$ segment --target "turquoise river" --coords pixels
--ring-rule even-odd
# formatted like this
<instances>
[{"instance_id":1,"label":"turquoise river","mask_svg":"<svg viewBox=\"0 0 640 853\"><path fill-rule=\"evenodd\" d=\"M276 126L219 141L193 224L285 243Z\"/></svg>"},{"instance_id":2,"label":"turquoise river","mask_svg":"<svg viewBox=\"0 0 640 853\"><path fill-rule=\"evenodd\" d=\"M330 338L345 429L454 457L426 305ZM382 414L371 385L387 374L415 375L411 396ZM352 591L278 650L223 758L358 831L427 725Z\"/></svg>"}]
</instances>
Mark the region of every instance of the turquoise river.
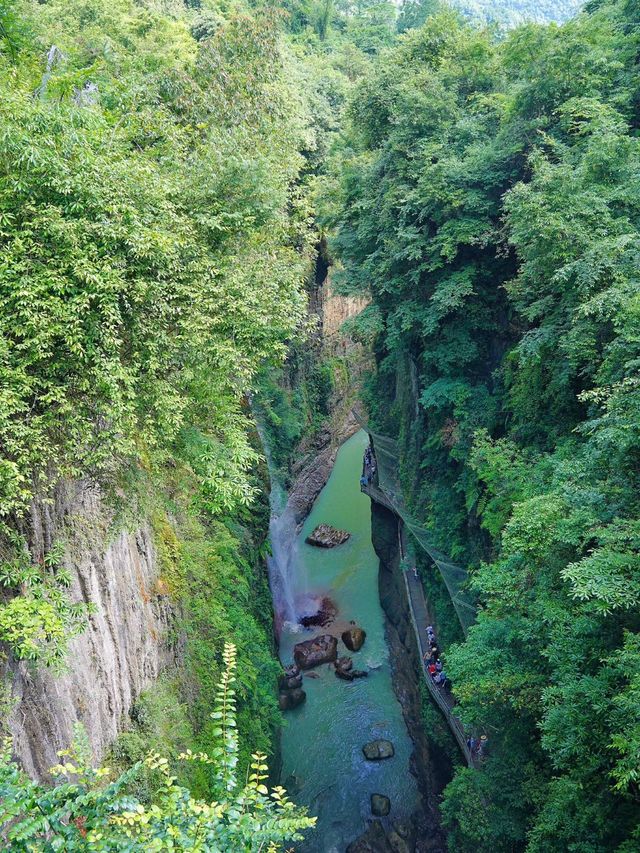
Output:
<instances>
[{"instance_id":1,"label":"turquoise river","mask_svg":"<svg viewBox=\"0 0 640 853\"><path fill-rule=\"evenodd\" d=\"M366 433L360 431L341 447L331 476L293 546L291 581L293 599L301 610L328 595L338 609L335 621L326 628L300 629L286 622L280 638L280 656L284 665L291 663L294 644L324 632L339 636L352 619L368 633L362 650L352 655L355 668L369 670L369 676L349 683L336 678L332 664L313 669L316 678L305 674L303 687L308 697L303 705L287 714L282 740L283 762L282 780L297 803L304 805L318 818L317 826L295 850L302 853L344 853L349 843L365 830L371 817L370 796L376 792L391 798L390 821L407 816L420 805L417 784L409 769L412 746L393 687L389 653L385 637L384 618L378 596L378 560L372 546L370 500L359 491L362 457L367 441ZM311 547L303 540L316 525L323 522L350 531L351 537L344 545L328 550ZM396 756L380 762L368 762L362 752L363 743L381 737L393 742ZM340 641L339 654L350 654Z\"/></svg>"}]
</instances>

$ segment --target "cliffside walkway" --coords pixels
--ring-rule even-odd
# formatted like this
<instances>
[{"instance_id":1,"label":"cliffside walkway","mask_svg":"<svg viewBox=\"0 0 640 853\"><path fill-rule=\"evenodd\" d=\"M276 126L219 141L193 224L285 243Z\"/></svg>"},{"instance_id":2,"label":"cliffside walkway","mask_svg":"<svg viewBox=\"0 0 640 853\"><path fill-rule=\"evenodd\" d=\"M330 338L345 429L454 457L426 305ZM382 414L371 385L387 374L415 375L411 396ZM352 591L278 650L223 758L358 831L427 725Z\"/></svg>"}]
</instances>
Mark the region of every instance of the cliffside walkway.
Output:
<instances>
[{"instance_id":1,"label":"cliffside walkway","mask_svg":"<svg viewBox=\"0 0 640 853\"><path fill-rule=\"evenodd\" d=\"M454 714L455 702L449 690L435 683L427 670L424 655L430 652L426 627L431 624L422 584L406 561L403 558L401 568L406 588L407 595L423 676L431 697L441 710L458 745L469 767L477 767L477 759L472 753L467 743L467 735L459 718ZM373 501L384 506L397 515L393 504L381 489L373 483L361 483L361 491L369 496ZM398 522L403 523L401 517Z\"/></svg>"},{"instance_id":2,"label":"cliffside walkway","mask_svg":"<svg viewBox=\"0 0 640 853\"><path fill-rule=\"evenodd\" d=\"M468 736L465 731L462 723L454 713L455 701L449 689L435 684L427 670L424 655L430 651L426 629L431 622L429 617L422 583L415 576L412 569L403 567L403 572L416 640L421 658L421 662L424 679L431 696L444 715L451 731L469 767L477 767L477 759L472 753L467 743Z\"/></svg>"},{"instance_id":3,"label":"cliffside walkway","mask_svg":"<svg viewBox=\"0 0 640 853\"><path fill-rule=\"evenodd\" d=\"M410 530L438 567L443 575L465 633L470 615L475 616L475 609L460 593L461 580L459 576L454 579L458 584L452 589L451 578L448 582L443 570L449 567L462 573L462 569L450 563L437 552L431 553L432 549L422 542L416 531L417 525L403 512L404 502L391 492L391 494L381 486L381 482L389 481L388 469L381 478L377 456L369 453L364 460L361 482L361 491L369 496L372 500L390 510L397 517L400 527L401 570L403 575L423 676L431 697L441 710L458 745L469 767L478 767L478 756L471 752L467 742L468 736L461 722L454 712L455 702L449 689L435 683L427 669L425 654L429 655L431 649L427 634L427 627L431 622L422 584L412 568L416 561L406 559L409 549L405 530ZM368 430L371 439L373 434Z\"/></svg>"}]
</instances>

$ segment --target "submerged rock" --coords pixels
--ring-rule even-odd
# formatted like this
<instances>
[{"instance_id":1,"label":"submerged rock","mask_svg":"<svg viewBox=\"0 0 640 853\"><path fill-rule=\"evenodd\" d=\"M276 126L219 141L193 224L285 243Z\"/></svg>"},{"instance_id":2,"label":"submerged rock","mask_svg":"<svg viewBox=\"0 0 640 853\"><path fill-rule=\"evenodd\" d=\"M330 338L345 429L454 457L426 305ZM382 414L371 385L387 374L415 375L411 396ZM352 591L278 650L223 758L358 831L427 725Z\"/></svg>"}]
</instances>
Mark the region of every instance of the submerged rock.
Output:
<instances>
[{"instance_id":1,"label":"submerged rock","mask_svg":"<svg viewBox=\"0 0 640 853\"><path fill-rule=\"evenodd\" d=\"M330 635L321 635L313 639L296 644L293 653L296 664L302 669L308 669L324 663L332 663L336 661L337 657L337 646L338 642L336 638Z\"/></svg>"},{"instance_id":2,"label":"submerged rock","mask_svg":"<svg viewBox=\"0 0 640 853\"><path fill-rule=\"evenodd\" d=\"M353 662L351 658L347 656L343 656L337 660L335 665L336 669L340 669L346 672L351 670L353 666Z\"/></svg>"},{"instance_id":3,"label":"submerged rock","mask_svg":"<svg viewBox=\"0 0 640 853\"><path fill-rule=\"evenodd\" d=\"M278 698L279 706L282 711L292 710L302 704L306 699L306 692L300 688L280 692Z\"/></svg>"},{"instance_id":4,"label":"submerged rock","mask_svg":"<svg viewBox=\"0 0 640 853\"><path fill-rule=\"evenodd\" d=\"M415 849L414 846L410 845L409 841L401 837L402 836L393 830L388 837L388 841L394 853L411 853Z\"/></svg>"},{"instance_id":5,"label":"submerged rock","mask_svg":"<svg viewBox=\"0 0 640 853\"><path fill-rule=\"evenodd\" d=\"M371 808L372 814L378 817L385 817L390 813L391 805L390 800L387 796L379 794L371 794Z\"/></svg>"},{"instance_id":6,"label":"submerged rock","mask_svg":"<svg viewBox=\"0 0 640 853\"><path fill-rule=\"evenodd\" d=\"M307 544L313 545L319 547L330 548L335 547L345 542L350 538L350 534L346 531L337 529L325 524L319 524L305 540Z\"/></svg>"},{"instance_id":7,"label":"submerged rock","mask_svg":"<svg viewBox=\"0 0 640 853\"><path fill-rule=\"evenodd\" d=\"M359 651L362 647L366 638L366 632L361 628L357 626L353 626L342 633L341 637L343 642L348 649L353 652Z\"/></svg>"},{"instance_id":8,"label":"submerged rock","mask_svg":"<svg viewBox=\"0 0 640 853\"><path fill-rule=\"evenodd\" d=\"M362 749L365 756L368 760L380 760L393 757L395 753L393 744L389 741L384 739L377 739L364 745Z\"/></svg>"},{"instance_id":9,"label":"submerged rock","mask_svg":"<svg viewBox=\"0 0 640 853\"><path fill-rule=\"evenodd\" d=\"M369 829L362 835L348 846L346 853L393 853L393 850L387 838L384 828L379 820L371 821Z\"/></svg>"}]
</instances>

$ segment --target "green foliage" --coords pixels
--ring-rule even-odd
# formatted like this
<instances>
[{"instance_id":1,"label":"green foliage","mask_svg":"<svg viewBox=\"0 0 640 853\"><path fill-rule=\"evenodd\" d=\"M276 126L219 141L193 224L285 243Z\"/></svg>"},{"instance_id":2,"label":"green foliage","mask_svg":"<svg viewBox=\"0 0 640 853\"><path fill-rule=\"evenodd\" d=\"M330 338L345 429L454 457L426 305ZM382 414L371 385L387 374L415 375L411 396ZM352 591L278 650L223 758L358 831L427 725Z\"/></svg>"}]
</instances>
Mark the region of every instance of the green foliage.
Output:
<instances>
[{"instance_id":1,"label":"green foliage","mask_svg":"<svg viewBox=\"0 0 640 853\"><path fill-rule=\"evenodd\" d=\"M267 772L264 755L258 752L252 756L251 771L242 785L236 771L238 748L235 713L236 656L234 645L225 644L223 659L224 664L213 711L215 745L209 754L187 751L180 756L180 761L207 766L215 780L217 796L214 802L196 800L189 790L180 786L170 771L167 759L153 752L112 781L108 769L93 770L89 763L90 752L87 739L78 731L79 739L73 750L60 753L64 761L50 771L58 782L52 787L45 787L29 780L11 760L11 742L6 740L0 759L0 835L15 851L134 851L191 850L278 851L284 841L301 840L301 831L314 825L315 821L291 803L280 786L269 791L265 784ZM136 776L143 769L156 774L158 782L150 803L143 803L127 791Z\"/></svg>"},{"instance_id":2,"label":"green foliage","mask_svg":"<svg viewBox=\"0 0 640 853\"><path fill-rule=\"evenodd\" d=\"M0 564L0 585L10 597L0 604L0 641L6 644L15 659L59 668L63 665L69 641L84 630L88 616L95 610L91 605L70 602L68 590L72 579L60 563L63 553L60 543L54 545L46 555L41 565L35 565L31 560L25 543L17 538L14 544L14 556L12 560Z\"/></svg>"},{"instance_id":3,"label":"green foliage","mask_svg":"<svg viewBox=\"0 0 640 853\"><path fill-rule=\"evenodd\" d=\"M307 143L307 115L289 80L273 20L231 15L209 40L197 42L188 29L194 16L187 9L175 15L125 0L112 4L79 2L23 3L24 16L35 34L33 48L25 46L15 67L10 56L0 58L0 86L3 130L0 139L0 243L3 261L0 271L0 441L2 448L0 511L4 517L22 510L32 495L60 475L110 474L124 461L139 460L143 446L162 454L179 453L186 441L188 457L206 482L206 505L212 512L227 511L251 498L246 476L254 461L239 406L264 361L280 361L303 316L302 282L310 259L306 211L294 184L303 162L298 150ZM39 58L52 42L59 48L43 77ZM202 435L195 461L189 453L195 429Z\"/></svg>"},{"instance_id":4,"label":"green foliage","mask_svg":"<svg viewBox=\"0 0 640 853\"><path fill-rule=\"evenodd\" d=\"M350 121L326 222L336 230L332 245L344 267L342 287L371 297L377 318L371 335L378 366L365 395L378 430L397 435L403 453L401 476L412 510L442 550L468 566L480 613L466 640L448 650L447 664L465 721L489 734L489 753L481 773L459 770L445 792L443 811L454 849L462 851L628 851L638 845L637 674L638 663L640 407L638 403L640 222L637 61L640 51L637 4L604 0L561 27L524 26L500 41L493 32L471 29L446 10L430 16L421 28L407 29L395 49L379 58L349 104ZM438 584L429 582L429 591L440 610Z\"/></svg>"}]
</instances>

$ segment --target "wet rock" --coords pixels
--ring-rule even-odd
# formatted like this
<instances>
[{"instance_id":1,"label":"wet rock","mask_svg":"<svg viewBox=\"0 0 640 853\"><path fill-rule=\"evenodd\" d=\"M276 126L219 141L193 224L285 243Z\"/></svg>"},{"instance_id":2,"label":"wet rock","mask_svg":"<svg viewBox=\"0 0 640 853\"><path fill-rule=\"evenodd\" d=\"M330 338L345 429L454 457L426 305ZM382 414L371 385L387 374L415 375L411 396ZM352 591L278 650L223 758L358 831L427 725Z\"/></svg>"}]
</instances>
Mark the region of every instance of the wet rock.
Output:
<instances>
[{"instance_id":1,"label":"wet rock","mask_svg":"<svg viewBox=\"0 0 640 853\"><path fill-rule=\"evenodd\" d=\"M296 664L302 669L308 669L324 663L334 663L337 659L337 639L330 635L321 635L313 639L302 642L295 645L293 654Z\"/></svg>"},{"instance_id":2,"label":"wet rock","mask_svg":"<svg viewBox=\"0 0 640 853\"><path fill-rule=\"evenodd\" d=\"M320 677L318 673L313 672L309 672L307 673L306 674L306 678L318 679Z\"/></svg>"},{"instance_id":3,"label":"wet rock","mask_svg":"<svg viewBox=\"0 0 640 853\"><path fill-rule=\"evenodd\" d=\"M343 670L339 668L336 668L335 673L336 677L342 680L349 681L353 681L354 677L353 672L347 670Z\"/></svg>"},{"instance_id":4,"label":"wet rock","mask_svg":"<svg viewBox=\"0 0 640 853\"><path fill-rule=\"evenodd\" d=\"M393 822L393 828L394 832L398 834L401 838L405 840L410 839L413 829L410 823L406 823L398 820Z\"/></svg>"},{"instance_id":5,"label":"wet rock","mask_svg":"<svg viewBox=\"0 0 640 853\"><path fill-rule=\"evenodd\" d=\"M390 800L387 796L379 794L371 794L371 808L372 814L378 817L385 817L390 813L391 805Z\"/></svg>"},{"instance_id":6,"label":"wet rock","mask_svg":"<svg viewBox=\"0 0 640 853\"><path fill-rule=\"evenodd\" d=\"M350 538L350 534L346 531L337 529L325 524L319 524L305 540L307 544L313 545L318 547L329 548L335 547L345 542Z\"/></svg>"},{"instance_id":7,"label":"wet rock","mask_svg":"<svg viewBox=\"0 0 640 853\"><path fill-rule=\"evenodd\" d=\"M390 741L383 739L377 739L364 745L362 749L365 756L368 760L380 760L390 758L394 756L394 749L393 745Z\"/></svg>"},{"instance_id":8,"label":"wet rock","mask_svg":"<svg viewBox=\"0 0 640 853\"><path fill-rule=\"evenodd\" d=\"M341 670L346 671L351 671L353 664L352 658L345 656L340 658L336 662L336 669L340 668Z\"/></svg>"},{"instance_id":9,"label":"wet rock","mask_svg":"<svg viewBox=\"0 0 640 853\"><path fill-rule=\"evenodd\" d=\"M379 820L371 821L369 829L362 835L348 846L346 853L394 853L387 838L384 828Z\"/></svg>"},{"instance_id":10,"label":"wet rock","mask_svg":"<svg viewBox=\"0 0 640 853\"><path fill-rule=\"evenodd\" d=\"M326 627L334 621L337 613L337 608L334 602L328 597L324 597L322 600L318 609L315 613L305 615L299 618L299 624L305 627Z\"/></svg>"},{"instance_id":11,"label":"wet rock","mask_svg":"<svg viewBox=\"0 0 640 853\"><path fill-rule=\"evenodd\" d=\"M368 677L368 671L362 670L352 670L351 673L350 673L353 679L357 679L361 678Z\"/></svg>"},{"instance_id":12,"label":"wet rock","mask_svg":"<svg viewBox=\"0 0 640 853\"><path fill-rule=\"evenodd\" d=\"M302 675L300 674L293 676L289 676L285 673L279 677L278 686L281 691L292 690L302 686Z\"/></svg>"},{"instance_id":13,"label":"wet rock","mask_svg":"<svg viewBox=\"0 0 640 853\"><path fill-rule=\"evenodd\" d=\"M282 711L292 710L302 704L306 699L306 694L304 690L297 688L298 689L288 690L285 692L280 692L278 698L279 706Z\"/></svg>"},{"instance_id":14,"label":"wet rock","mask_svg":"<svg viewBox=\"0 0 640 853\"><path fill-rule=\"evenodd\" d=\"M348 649L353 652L359 651L365 642L366 632L361 628L356 626L355 625L342 633L341 637L343 642Z\"/></svg>"},{"instance_id":15,"label":"wet rock","mask_svg":"<svg viewBox=\"0 0 640 853\"><path fill-rule=\"evenodd\" d=\"M397 832L393 831L388 836L388 841L394 853L411 853L416 848L403 838Z\"/></svg>"},{"instance_id":16,"label":"wet rock","mask_svg":"<svg viewBox=\"0 0 640 853\"><path fill-rule=\"evenodd\" d=\"M300 668L295 664L291 664L284 669L285 676L292 678L298 676L300 673Z\"/></svg>"}]
</instances>

